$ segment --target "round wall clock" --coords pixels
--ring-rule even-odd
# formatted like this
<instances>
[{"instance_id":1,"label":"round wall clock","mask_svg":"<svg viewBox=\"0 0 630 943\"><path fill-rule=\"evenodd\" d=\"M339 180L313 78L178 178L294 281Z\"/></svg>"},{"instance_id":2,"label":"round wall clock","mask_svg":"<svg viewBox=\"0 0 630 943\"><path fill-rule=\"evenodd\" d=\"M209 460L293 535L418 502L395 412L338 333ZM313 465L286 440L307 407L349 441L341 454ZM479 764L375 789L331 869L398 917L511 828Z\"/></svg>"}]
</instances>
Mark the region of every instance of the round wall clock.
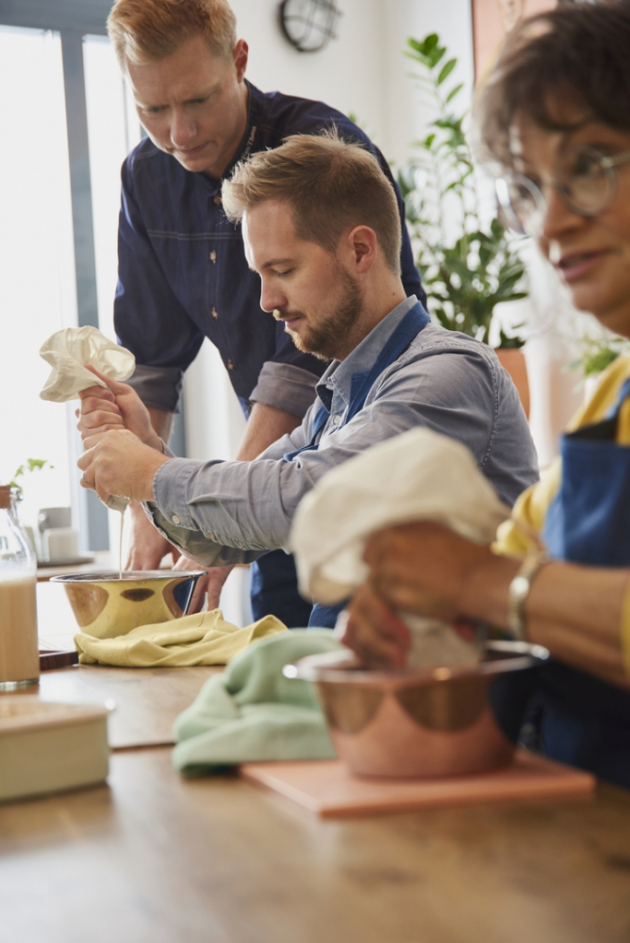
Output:
<instances>
[{"instance_id":1,"label":"round wall clock","mask_svg":"<svg viewBox=\"0 0 630 943\"><path fill-rule=\"evenodd\" d=\"M314 52L323 49L331 38L335 37L334 28L336 19L341 14L333 0L283 0L279 8L279 14L282 31L290 43L300 52Z\"/></svg>"}]
</instances>

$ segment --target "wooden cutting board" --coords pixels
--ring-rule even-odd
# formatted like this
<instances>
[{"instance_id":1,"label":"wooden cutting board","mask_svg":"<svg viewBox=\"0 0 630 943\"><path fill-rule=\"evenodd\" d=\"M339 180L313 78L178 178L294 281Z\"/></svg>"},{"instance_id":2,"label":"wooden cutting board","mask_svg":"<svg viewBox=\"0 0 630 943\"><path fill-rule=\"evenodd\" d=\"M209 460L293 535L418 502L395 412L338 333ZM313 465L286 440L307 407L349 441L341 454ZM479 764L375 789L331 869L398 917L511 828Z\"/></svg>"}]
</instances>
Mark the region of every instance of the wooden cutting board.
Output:
<instances>
[{"instance_id":1,"label":"wooden cutting board","mask_svg":"<svg viewBox=\"0 0 630 943\"><path fill-rule=\"evenodd\" d=\"M594 791L596 780L591 774L556 763L519 749L512 765L489 773L443 779L419 780L384 780L353 777L344 763L338 760L324 761L268 762L242 764L240 774L248 781L275 791L322 817L342 817L380 814L449 805L590 795Z\"/></svg>"}]
</instances>

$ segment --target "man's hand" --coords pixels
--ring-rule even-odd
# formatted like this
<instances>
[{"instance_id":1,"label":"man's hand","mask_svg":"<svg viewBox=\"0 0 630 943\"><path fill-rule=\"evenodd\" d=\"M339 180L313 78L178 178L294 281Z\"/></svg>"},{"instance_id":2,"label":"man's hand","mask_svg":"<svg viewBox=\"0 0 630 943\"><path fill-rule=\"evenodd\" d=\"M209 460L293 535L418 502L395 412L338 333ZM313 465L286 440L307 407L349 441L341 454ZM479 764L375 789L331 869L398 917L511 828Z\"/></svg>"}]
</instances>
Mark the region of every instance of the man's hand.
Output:
<instances>
[{"instance_id":1,"label":"man's hand","mask_svg":"<svg viewBox=\"0 0 630 943\"><path fill-rule=\"evenodd\" d=\"M107 389L97 386L86 389L79 394L82 402L79 422L77 427L84 440L91 439L113 429L126 429L134 434L143 443L161 452L162 442L152 426L149 412L131 386L113 380L100 373L92 367L87 368L107 384Z\"/></svg>"},{"instance_id":2,"label":"man's hand","mask_svg":"<svg viewBox=\"0 0 630 943\"><path fill-rule=\"evenodd\" d=\"M174 568L178 570L206 570L206 577L199 577L188 610L188 614L200 612L203 608L207 593L207 607L209 611L220 607L220 598L222 589L234 566L205 568L197 564L193 560L181 555Z\"/></svg>"},{"instance_id":3,"label":"man's hand","mask_svg":"<svg viewBox=\"0 0 630 943\"><path fill-rule=\"evenodd\" d=\"M172 552L174 562L179 558L179 552L158 530L147 516L141 504L137 503L131 503L129 509L131 528L129 552L125 566L125 570L152 570L159 569L162 561L165 556Z\"/></svg>"},{"instance_id":4,"label":"man's hand","mask_svg":"<svg viewBox=\"0 0 630 943\"><path fill-rule=\"evenodd\" d=\"M156 471L169 460L167 456L144 444L131 431L114 429L85 440L87 450L77 463L83 474L81 486L95 490L102 501L110 495L123 495L133 501L147 501L154 500L153 481Z\"/></svg>"}]
</instances>

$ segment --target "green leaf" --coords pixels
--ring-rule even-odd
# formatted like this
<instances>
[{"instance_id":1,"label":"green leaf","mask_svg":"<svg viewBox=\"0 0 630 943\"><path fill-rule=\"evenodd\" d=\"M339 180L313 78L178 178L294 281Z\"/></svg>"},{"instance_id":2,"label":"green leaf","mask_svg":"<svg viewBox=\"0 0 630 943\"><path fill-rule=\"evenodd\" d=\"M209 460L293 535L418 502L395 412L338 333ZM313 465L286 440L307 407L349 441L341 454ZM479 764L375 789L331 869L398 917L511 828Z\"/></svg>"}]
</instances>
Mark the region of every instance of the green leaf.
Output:
<instances>
[{"instance_id":1,"label":"green leaf","mask_svg":"<svg viewBox=\"0 0 630 943\"><path fill-rule=\"evenodd\" d=\"M449 93L445 100L445 104L449 104L455 97L463 87L463 83L460 83L454 87Z\"/></svg>"},{"instance_id":2,"label":"green leaf","mask_svg":"<svg viewBox=\"0 0 630 943\"><path fill-rule=\"evenodd\" d=\"M27 461L29 468L31 472L36 469L41 469L47 464L47 460L33 459L29 458Z\"/></svg>"},{"instance_id":3,"label":"green leaf","mask_svg":"<svg viewBox=\"0 0 630 943\"><path fill-rule=\"evenodd\" d=\"M509 336L500 328L500 337L498 347L500 349L520 349L525 343L524 339L517 335Z\"/></svg>"},{"instance_id":4,"label":"green leaf","mask_svg":"<svg viewBox=\"0 0 630 943\"><path fill-rule=\"evenodd\" d=\"M27 471L30 472L43 469L47 464L50 469L55 468L45 460L28 458L26 462L26 468L24 464L18 467L13 476L13 480L10 482L10 486L16 488L21 491L23 490L20 485L16 484L15 479L24 475Z\"/></svg>"},{"instance_id":5,"label":"green leaf","mask_svg":"<svg viewBox=\"0 0 630 943\"><path fill-rule=\"evenodd\" d=\"M453 58L446 63L441 70L438 76L437 80L437 84L440 85L446 80L456 66L457 64L457 59Z\"/></svg>"},{"instance_id":6,"label":"green leaf","mask_svg":"<svg viewBox=\"0 0 630 943\"><path fill-rule=\"evenodd\" d=\"M437 48L431 52L429 56L430 65L431 69L435 68L444 56L446 52L446 48Z\"/></svg>"}]
</instances>

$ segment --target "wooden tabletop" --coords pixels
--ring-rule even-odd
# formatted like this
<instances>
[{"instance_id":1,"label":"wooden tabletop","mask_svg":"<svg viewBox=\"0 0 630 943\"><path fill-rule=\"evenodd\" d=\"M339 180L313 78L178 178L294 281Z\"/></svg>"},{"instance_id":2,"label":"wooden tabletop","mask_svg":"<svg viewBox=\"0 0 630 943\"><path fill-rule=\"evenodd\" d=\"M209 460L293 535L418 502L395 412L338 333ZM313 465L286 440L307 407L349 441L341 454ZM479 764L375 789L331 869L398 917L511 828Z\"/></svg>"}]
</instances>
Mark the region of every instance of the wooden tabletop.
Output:
<instances>
[{"instance_id":1,"label":"wooden tabletop","mask_svg":"<svg viewBox=\"0 0 630 943\"><path fill-rule=\"evenodd\" d=\"M321 821L280 798L230 776L183 780L173 771L169 749L148 749L113 754L109 786L0 807L0 940L36 943L347 943L626 943L630 937L630 795L604 786L595 800L476 806L344 821Z\"/></svg>"},{"instance_id":2,"label":"wooden tabletop","mask_svg":"<svg viewBox=\"0 0 630 943\"><path fill-rule=\"evenodd\" d=\"M593 799L489 804L347 820L321 820L291 802L230 775L184 780L173 769L170 748L150 746L113 752L108 786L0 806L0 942L19 940L29 943L334 943L628 943L630 939L630 793L602 785ZM151 737L198 685L203 669L139 670L89 667L65 669L42 676L42 692L62 685L79 693L98 689L120 700L121 739Z\"/></svg>"}]
</instances>

